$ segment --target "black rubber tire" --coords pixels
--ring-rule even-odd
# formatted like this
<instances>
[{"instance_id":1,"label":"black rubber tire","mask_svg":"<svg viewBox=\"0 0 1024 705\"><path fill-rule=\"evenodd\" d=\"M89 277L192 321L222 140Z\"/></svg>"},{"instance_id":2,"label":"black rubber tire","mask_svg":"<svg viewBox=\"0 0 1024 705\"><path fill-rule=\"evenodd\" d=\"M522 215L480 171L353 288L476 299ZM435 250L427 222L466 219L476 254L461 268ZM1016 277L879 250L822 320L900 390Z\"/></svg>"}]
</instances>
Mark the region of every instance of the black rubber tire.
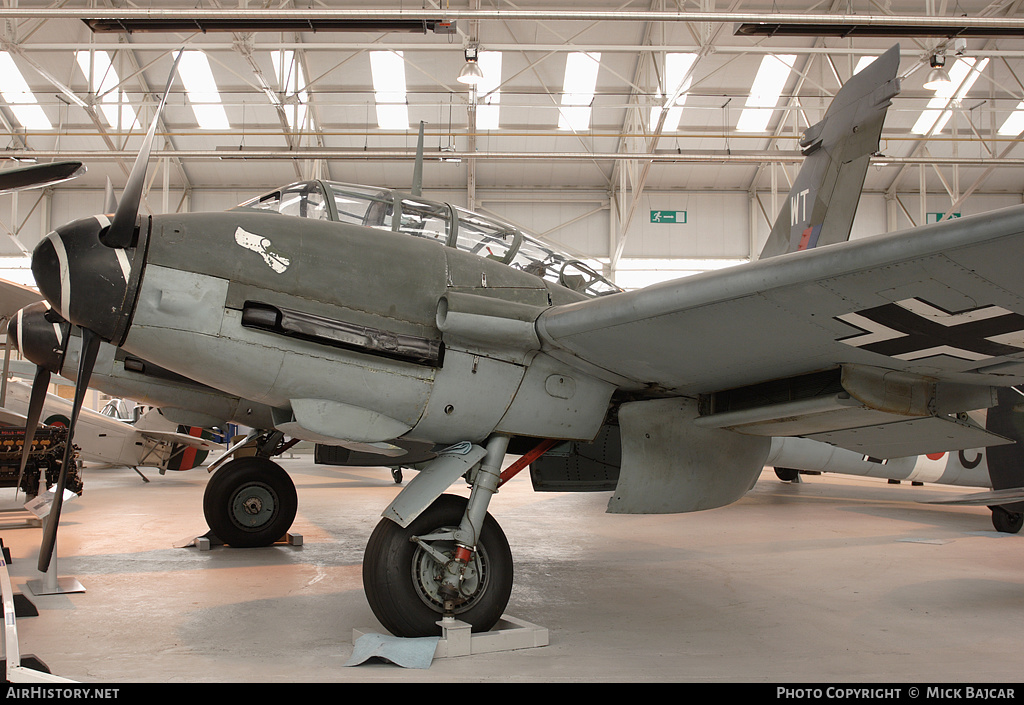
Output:
<instances>
[{"instance_id":1,"label":"black rubber tire","mask_svg":"<svg viewBox=\"0 0 1024 705\"><path fill-rule=\"evenodd\" d=\"M443 604L432 599L431 585L420 580L416 575L436 566L419 545L410 541L411 537L425 535L444 529L459 527L468 500L452 495L442 495L405 529L387 518L380 521L369 539L363 561L363 581L365 594L372 610L383 626L396 637L438 636L442 630L437 623L443 616ZM508 542L496 520L487 513L475 554L482 566L483 580L477 580L478 575L467 581L473 593L455 611L455 618L471 625L474 632L489 631L501 617L510 598L513 581L513 561ZM439 546L437 541L434 546L451 556L451 546Z\"/></svg>"},{"instance_id":2,"label":"black rubber tire","mask_svg":"<svg viewBox=\"0 0 1024 705\"><path fill-rule=\"evenodd\" d=\"M780 480L788 482L792 482L798 479L799 474L799 470L790 468L782 468L776 467L774 469L775 473Z\"/></svg>"},{"instance_id":3,"label":"black rubber tire","mask_svg":"<svg viewBox=\"0 0 1024 705\"><path fill-rule=\"evenodd\" d=\"M233 459L214 473L205 490L203 505L205 518L216 537L230 546L242 548L270 545L284 537L295 518L298 502L294 484L284 469L267 458L251 456Z\"/></svg>"},{"instance_id":4,"label":"black rubber tire","mask_svg":"<svg viewBox=\"0 0 1024 705\"><path fill-rule=\"evenodd\" d=\"M995 529L1000 532L1007 533L1018 533L1024 525L1024 513L1011 512L1000 506L991 507L992 515L992 522Z\"/></svg>"}]
</instances>

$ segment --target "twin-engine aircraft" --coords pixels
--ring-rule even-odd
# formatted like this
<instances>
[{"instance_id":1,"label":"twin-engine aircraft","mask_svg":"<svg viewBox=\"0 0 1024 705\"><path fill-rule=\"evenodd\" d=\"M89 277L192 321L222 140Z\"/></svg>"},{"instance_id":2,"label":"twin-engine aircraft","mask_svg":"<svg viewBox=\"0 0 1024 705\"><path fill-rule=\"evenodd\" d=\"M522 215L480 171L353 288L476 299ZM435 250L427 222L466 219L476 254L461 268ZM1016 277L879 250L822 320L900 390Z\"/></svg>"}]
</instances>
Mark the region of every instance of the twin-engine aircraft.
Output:
<instances>
[{"instance_id":1,"label":"twin-engine aircraft","mask_svg":"<svg viewBox=\"0 0 1024 705\"><path fill-rule=\"evenodd\" d=\"M76 220L48 235L34 250L32 267L38 287L55 311L83 331L78 393L87 386L101 340L210 387L270 406L275 430L297 439L371 444L444 446L386 509L366 548L362 573L367 600L383 626L400 637L439 634L438 619L450 614L484 632L499 620L512 588L512 559L507 539L486 509L501 483L559 441L591 442L613 424L621 436L620 474L608 511L633 513L686 512L721 506L742 497L761 473L774 436L805 436L881 458L995 445L1008 441L970 421L964 412L994 406L997 388L1024 382L1024 289L1016 265L1024 251L1024 207L846 243L870 154L876 151L885 110L898 90L898 46L846 83L820 122L808 129L800 145L807 157L761 261L623 293L591 269L557 254L509 225L410 192L314 182L281 189L227 212L139 216L138 207L156 123L154 119L115 213ZM275 504L290 485L279 466L265 458L233 469L261 492L251 495L254 521L272 523ZM58 521L50 521L39 563L48 564ZM469 500L443 493L462 476L471 487ZM506 452L525 454L502 472Z\"/></svg>"}]
</instances>

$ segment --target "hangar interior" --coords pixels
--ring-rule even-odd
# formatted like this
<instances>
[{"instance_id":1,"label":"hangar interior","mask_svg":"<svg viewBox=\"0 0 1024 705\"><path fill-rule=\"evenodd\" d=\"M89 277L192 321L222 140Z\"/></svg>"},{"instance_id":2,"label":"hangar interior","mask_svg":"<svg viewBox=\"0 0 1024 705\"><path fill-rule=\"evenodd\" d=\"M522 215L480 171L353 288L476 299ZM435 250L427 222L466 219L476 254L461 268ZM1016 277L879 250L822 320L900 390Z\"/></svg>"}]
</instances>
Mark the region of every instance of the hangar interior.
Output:
<instances>
[{"instance_id":1,"label":"hangar interior","mask_svg":"<svg viewBox=\"0 0 1024 705\"><path fill-rule=\"evenodd\" d=\"M189 87L176 78L163 116L143 209L152 212L223 210L281 184L313 178L407 189L411 184L418 123L425 122L424 196L500 216L599 264L625 287L651 280L628 272L689 272L749 259L762 244L799 165L799 135L820 119L831 97L863 61L900 42L902 90L887 114L879 153L868 172L853 237L899 230L951 213L973 213L1020 202L1018 111L1022 65L1014 2L819 3L742 1L731 3L587 3L530 9L475 2L456 8L445 2L414 10L392 1L374 7L395 12L403 31L121 31L111 23L86 23L88 11L38 2L7 2L4 26L5 74L24 78L0 110L7 136L4 160L82 158L89 172L74 181L0 201L3 271L13 280L19 259L53 226L97 209L108 177L119 194L178 48L193 50L201 84ZM733 17L768 20L782 14L832 16L955 17L986 20L986 36L914 36L909 29L852 32L840 24L815 29L821 36L737 35ZM744 114L761 65L780 68L770 106ZM468 51L477 53L487 81L473 88L457 81ZM936 56L959 83L938 93L923 87ZM686 223L651 222L651 211L684 211ZM162 2L175 18L197 17L189 3ZM720 18L714 22L679 21L676 10ZM679 98L661 121L661 104L679 88ZM613 20L590 19L618 11Z\"/></svg>"},{"instance_id":2,"label":"hangar interior","mask_svg":"<svg viewBox=\"0 0 1024 705\"><path fill-rule=\"evenodd\" d=\"M125 3L2 0L0 35L0 170L61 159L80 159L89 170L69 182L0 196L0 278L32 286L30 252L57 225L101 211L108 182L120 194L178 51L184 49L158 128L141 210L151 214L225 210L278 186L311 179L411 189L419 125L424 123L423 197L503 219L589 264L625 290L756 259L800 167L800 136L820 120L832 97L865 63L899 42L901 91L888 110L878 153L871 158L851 238L857 239L1021 203L1024 198L1024 45L1021 0L738 0L512 3L499 0L408 3L293 2ZM425 672L378 664L346 669L354 628L374 625L358 582L363 547L380 510L398 489L384 469L324 469L300 451L286 461L299 486L301 547L279 545L247 551L172 549L188 531L201 534L203 471L155 476L145 484L131 470L93 469L84 495L69 505L58 551L62 570L86 583L86 593L41 597L39 616L18 621L23 651L35 652L57 672L81 681L663 681L1013 681L1020 678L1013 625L1024 600L1011 536L991 531L986 509L921 506L916 500L952 495L955 488L890 486L883 481L822 476L784 485L770 472L736 505L684 516L604 516L607 493L541 495L518 481L496 503L518 563L511 612L551 629L551 644L539 649L437 662ZM4 529L15 584L32 577L38 529ZM479 84L460 82L468 64L483 71ZM951 80L936 89L924 85L940 67Z\"/></svg>"}]
</instances>

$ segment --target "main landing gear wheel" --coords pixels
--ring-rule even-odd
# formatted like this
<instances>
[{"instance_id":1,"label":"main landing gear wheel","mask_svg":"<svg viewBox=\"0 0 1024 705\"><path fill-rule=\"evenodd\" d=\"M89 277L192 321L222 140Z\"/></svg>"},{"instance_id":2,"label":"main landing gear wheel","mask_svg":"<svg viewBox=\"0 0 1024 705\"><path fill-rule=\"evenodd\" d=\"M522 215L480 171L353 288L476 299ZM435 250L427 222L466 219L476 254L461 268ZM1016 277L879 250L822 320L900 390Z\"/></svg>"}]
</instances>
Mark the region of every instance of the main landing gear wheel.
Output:
<instances>
[{"instance_id":1,"label":"main landing gear wheel","mask_svg":"<svg viewBox=\"0 0 1024 705\"><path fill-rule=\"evenodd\" d=\"M253 456L234 459L215 472L208 484L204 496L203 507L205 517L214 534L225 543L234 547L254 547L270 545L282 538L290 527L297 512L297 494L292 480L280 466L266 458Z\"/></svg>"},{"instance_id":2,"label":"main landing gear wheel","mask_svg":"<svg viewBox=\"0 0 1024 705\"><path fill-rule=\"evenodd\" d=\"M382 519L370 537L363 562L364 590L372 610L383 626L394 635L402 637L438 636L442 630L437 623L444 615L444 601L438 590L443 575L455 550L454 542L446 539L429 539L431 535L452 531L458 527L465 512L467 499L452 495L442 495L405 529L389 519ZM471 624L474 632L488 631L498 622L510 598L513 579L512 557L508 542L500 527L491 515L487 514L473 558L468 564L459 597L455 601L453 613L456 619ZM420 544L412 540L418 536L438 554L443 555L444 563Z\"/></svg>"},{"instance_id":3,"label":"main landing gear wheel","mask_svg":"<svg viewBox=\"0 0 1024 705\"><path fill-rule=\"evenodd\" d=\"M1001 506L994 506L990 508L992 512L992 521L993 525L997 531L1005 533L1018 533L1024 525L1024 513L1014 512L1009 511Z\"/></svg>"}]
</instances>

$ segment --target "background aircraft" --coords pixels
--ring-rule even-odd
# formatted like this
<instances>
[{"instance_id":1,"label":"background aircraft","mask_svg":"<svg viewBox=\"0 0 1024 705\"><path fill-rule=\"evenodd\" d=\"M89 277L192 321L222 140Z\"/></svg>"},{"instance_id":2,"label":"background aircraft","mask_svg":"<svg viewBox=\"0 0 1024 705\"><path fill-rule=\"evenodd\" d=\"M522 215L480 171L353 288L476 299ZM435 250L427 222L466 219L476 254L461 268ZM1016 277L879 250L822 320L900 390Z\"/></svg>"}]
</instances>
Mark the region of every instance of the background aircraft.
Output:
<instances>
[{"instance_id":1,"label":"background aircraft","mask_svg":"<svg viewBox=\"0 0 1024 705\"><path fill-rule=\"evenodd\" d=\"M985 488L999 492L1021 487L1024 481L1024 395L1013 387L998 390L998 405L977 414L988 430L1014 440L1015 444L1002 444L989 448L963 449L953 452L884 459L869 456L804 438L774 438L766 465L774 467L779 478L786 481L798 480L800 471L828 472L881 478L891 480ZM1024 525L1024 503L1000 504L993 501L990 506L993 526L1000 532L1018 533ZM980 504L985 495L979 494L964 500L962 504ZM1000 495L992 494L994 501Z\"/></svg>"},{"instance_id":2,"label":"background aircraft","mask_svg":"<svg viewBox=\"0 0 1024 705\"><path fill-rule=\"evenodd\" d=\"M230 212L137 216L156 121L153 121L114 217L84 218L56 229L33 252L33 272L41 291L56 311L83 331L77 391L88 385L101 340L218 389L270 405L277 431L309 440L388 444L400 439L451 445L429 462L387 509L367 545L362 572L367 599L382 625L397 635L437 634L438 615L452 614L483 631L494 625L507 602L512 583L511 551L486 507L500 484L558 441L591 441L614 418L622 441L620 474L608 511L638 513L694 511L731 503L747 491L762 471L773 436L804 436L886 457L991 445L1006 441L957 414L994 405L996 387L1024 382L1024 318L1019 277L1011 265L1024 251L1024 209L943 223L922 230L767 257L761 261L622 294L582 264L558 258L511 226L412 194L365 187L305 184L278 190ZM885 109L897 89L898 47L847 82L820 123L807 130L802 145L807 156L779 228L798 243L828 242L831 227L848 233L850 215ZM270 506L287 487L273 462L257 459L232 469L262 482ZM502 458L519 443L534 449L503 472ZM442 493L462 476L472 485L469 500ZM58 521L51 521L39 559L48 562ZM889 334L909 317L921 331ZM285 203L302 221L283 215Z\"/></svg>"},{"instance_id":3,"label":"background aircraft","mask_svg":"<svg viewBox=\"0 0 1024 705\"><path fill-rule=\"evenodd\" d=\"M204 462L208 453L221 447L215 442L197 435L178 432L179 425L164 418L157 408L149 410L134 423L114 418L84 407L75 435L75 444L79 446L79 457L86 461L134 468L138 472L139 467L147 466L159 468L162 473L167 470L186 470ZM0 419L5 425L25 427L32 386L18 379L11 379L7 386L7 402L0 412ZM43 405L42 422L47 425L68 425L72 410L72 402L53 394L47 394Z\"/></svg>"}]
</instances>

